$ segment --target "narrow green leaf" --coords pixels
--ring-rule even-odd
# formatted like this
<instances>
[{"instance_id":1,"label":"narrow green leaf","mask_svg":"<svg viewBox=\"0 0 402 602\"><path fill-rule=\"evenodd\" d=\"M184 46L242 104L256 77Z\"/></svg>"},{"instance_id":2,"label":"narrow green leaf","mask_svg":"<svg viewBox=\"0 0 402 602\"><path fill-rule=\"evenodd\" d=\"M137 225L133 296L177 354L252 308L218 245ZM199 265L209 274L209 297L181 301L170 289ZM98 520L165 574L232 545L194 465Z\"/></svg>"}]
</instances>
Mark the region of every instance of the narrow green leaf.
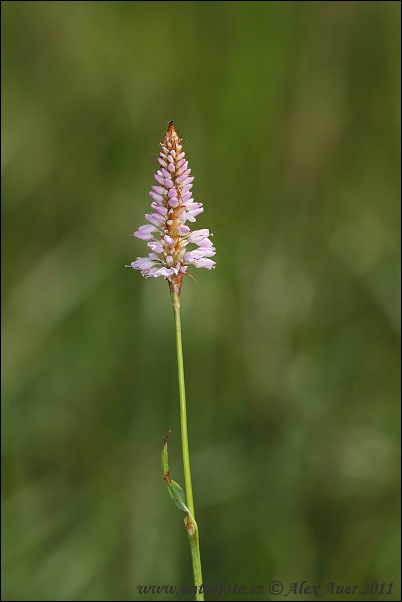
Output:
<instances>
[{"instance_id":1,"label":"narrow green leaf","mask_svg":"<svg viewBox=\"0 0 402 602\"><path fill-rule=\"evenodd\" d=\"M165 439L162 452L161 463L161 468L164 474L164 475L169 474L168 456L167 441L171 431L170 429Z\"/></svg>"},{"instance_id":2,"label":"narrow green leaf","mask_svg":"<svg viewBox=\"0 0 402 602\"><path fill-rule=\"evenodd\" d=\"M185 494L183 490L177 482L171 481L168 485L168 490L171 498L177 507L187 513L190 513L186 505L186 499Z\"/></svg>"},{"instance_id":3,"label":"narrow green leaf","mask_svg":"<svg viewBox=\"0 0 402 602\"><path fill-rule=\"evenodd\" d=\"M186 505L186 499L185 494L182 488L175 482L171 480L169 473L167 442L170 432L170 429L165 439L162 451L161 464L161 468L163 472L165 480L167 484L169 494L171 498L177 507L187 513L190 513Z\"/></svg>"}]
</instances>

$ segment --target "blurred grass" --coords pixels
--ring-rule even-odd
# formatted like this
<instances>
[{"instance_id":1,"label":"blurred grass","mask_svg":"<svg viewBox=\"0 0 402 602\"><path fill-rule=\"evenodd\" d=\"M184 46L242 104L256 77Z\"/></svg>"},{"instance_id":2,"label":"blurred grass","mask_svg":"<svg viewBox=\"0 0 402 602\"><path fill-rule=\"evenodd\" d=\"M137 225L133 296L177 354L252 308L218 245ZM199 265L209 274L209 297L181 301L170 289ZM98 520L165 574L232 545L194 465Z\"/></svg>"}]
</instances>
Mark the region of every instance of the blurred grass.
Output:
<instances>
[{"instance_id":1,"label":"blurred grass","mask_svg":"<svg viewBox=\"0 0 402 602\"><path fill-rule=\"evenodd\" d=\"M394 582L392 600L400 599L399 515L400 279L400 2L8 2L2 2L2 94L3 508L3 600L139 600L138 584L191 584L190 559L181 514L171 504L158 466L165 432L171 427L170 456L172 476L181 483L178 401L172 315L166 282L146 281L123 266L144 252L144 245L131 237L148 208L158 142L171 118L181 131L195 176L194 196L206 206L196 225L212 229L217 250L217 270L185 282L182 298L184 342L194 486L206 584L268 585L269 581L353 584Z\"/></svg>"}]
</instances>

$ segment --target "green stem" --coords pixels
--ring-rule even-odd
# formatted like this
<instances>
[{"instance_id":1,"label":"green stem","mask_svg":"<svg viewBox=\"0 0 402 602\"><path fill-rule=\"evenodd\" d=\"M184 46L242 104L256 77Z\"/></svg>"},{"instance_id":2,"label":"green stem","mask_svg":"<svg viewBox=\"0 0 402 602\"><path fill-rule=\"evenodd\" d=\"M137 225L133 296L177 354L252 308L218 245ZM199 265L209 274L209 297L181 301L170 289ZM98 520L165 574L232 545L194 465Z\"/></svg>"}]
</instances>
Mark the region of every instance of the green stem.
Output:
<instances>
[{"instance_id":1,"label":"green stem","mask_svg":"<svg viewBox=\"0 0 402 602\"><path fill-rule=\"evenodd\" d=\"M204 594L200 592L200 587L203 583L202 579L201 560L200 556L198 527L195 518L190 463L188 440L187 419L185 387L181 329L180 310L180 290L171 285L171 296L173 307L175 323L177 357L178 365L178 374L180 405L180 413L181 431L184 474L186 501L189 513L185 520L186 529L189 537L192 561L194 583L197 588L195 599L200 601L204 601Z\"/></svg>"}]
</instances>

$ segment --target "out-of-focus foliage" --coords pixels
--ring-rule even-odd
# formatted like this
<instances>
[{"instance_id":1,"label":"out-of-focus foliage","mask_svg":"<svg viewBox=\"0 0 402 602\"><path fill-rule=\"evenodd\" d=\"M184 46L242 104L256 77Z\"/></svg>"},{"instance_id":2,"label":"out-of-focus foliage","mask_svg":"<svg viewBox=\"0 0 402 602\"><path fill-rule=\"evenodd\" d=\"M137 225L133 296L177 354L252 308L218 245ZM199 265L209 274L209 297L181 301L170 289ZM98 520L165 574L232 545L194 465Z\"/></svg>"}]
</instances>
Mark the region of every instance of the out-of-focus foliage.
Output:
<instances>
[{"instance_id":1,"label":"out-of-focus foliage","mask_svg":"<svg viewBox=\"0 0 402 602\"><path fill-rule=\"evenodd\" d=\"M188 544L181 513L171 504L160 469L160 451L169 428L171 477L182 483L177 379L172 311L166 281L146 280L123 266L144 253L145 244L131 237L149 207L158 142L171 118L185 140L195 178L193 195L206 206L196 226L211 228L217 250L215 272L197 270L197 283L187 278L181 295L193 476L205 583L267 586L271 580L325 584L395 583L389 600L399 600L399 324L400 2L8 2L2 2L3 468L3 600L143 600L136 587L148 584L192 584ZM384 596L369 594L364 600L383 600ZM223 594L221 600L251 598Z\"/></svg>"}]
</instances>

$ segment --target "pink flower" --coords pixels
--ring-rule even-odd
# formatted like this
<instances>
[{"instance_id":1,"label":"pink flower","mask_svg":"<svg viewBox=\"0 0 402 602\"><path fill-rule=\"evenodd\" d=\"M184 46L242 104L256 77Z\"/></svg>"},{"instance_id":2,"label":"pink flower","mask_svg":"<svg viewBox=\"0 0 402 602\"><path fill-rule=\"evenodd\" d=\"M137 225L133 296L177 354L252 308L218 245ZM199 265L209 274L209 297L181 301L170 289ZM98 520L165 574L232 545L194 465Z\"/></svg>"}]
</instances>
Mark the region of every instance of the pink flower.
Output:
<instances>
[{"instance_id":1,"label":"pink flower","mask_svg":"<svg viewBox=\"0 0 402 602\"><path fill-rule=\"evenodd\" d=\"M191 193L193 178L183 151L181 142L171 120L162 142L158 160L160 167L154 177L158 184L149 193L153 201L151 205L154 213L144 215L149 223L142 226L133 234L138 238L146 241L152 252L146 258L137 258L130 266L140 271L144 277L164 277L172 285L180 286L189 265L199 268L211 269L215 267L215 262L210 259L216 252L209 238L210 234L208 229L197 230L192 232L187 224L195 222L198 215L203 212L202 203L195 203ZM191 251L186 247L191 243L199 247Z\"/></svg>"}]
</instances>

